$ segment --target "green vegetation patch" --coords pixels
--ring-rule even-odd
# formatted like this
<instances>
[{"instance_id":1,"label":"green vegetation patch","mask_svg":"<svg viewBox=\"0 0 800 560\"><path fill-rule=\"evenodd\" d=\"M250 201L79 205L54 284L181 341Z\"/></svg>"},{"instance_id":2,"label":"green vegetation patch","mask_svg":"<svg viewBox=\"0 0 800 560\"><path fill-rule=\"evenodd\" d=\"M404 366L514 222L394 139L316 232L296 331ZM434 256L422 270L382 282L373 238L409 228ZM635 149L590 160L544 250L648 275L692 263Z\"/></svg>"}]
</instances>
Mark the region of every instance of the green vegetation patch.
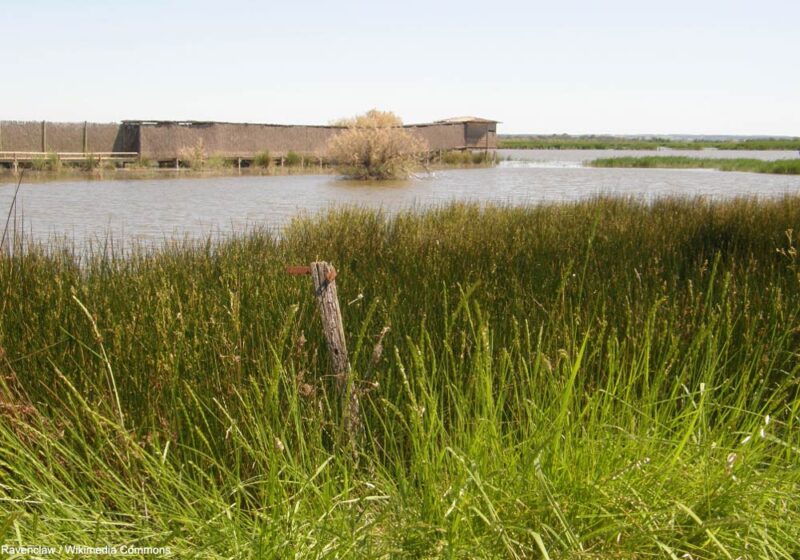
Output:
<instances>
[{"instance_id":1,"label":"green vegetation patch","mask_svg":"<svg viewBox=\"0 0 800 560\"><path fill-rule=\"evenodd\" d=\"M296 220L279 237L259 232L218 243L181 244L115 255L113 248L81 259L56 245L0 255L0 541L7 544L168 547L174 557L521 558L796 558L800 553L800 356L799 197L773 201L660 200L651 204L604 198L573 204L516 208L457 205L393 216L354 208ZM341 412L309 278L286 275L285 268L321 258L338 267L336 279L366 433L355 457L341 449Z\"/></svg>"},{"instance_id":2,"label":"green vegetation patch","mask_svg":"<svg viewBox=\"0 0 800 560\"><path fill-rule=\"evenodd\" d=\"M272 164L272 158L270 153L267 149L256 154L253 160L252 165L259 168L269 168Z\"/></svg>"},{"instance_id":3,"label":"green vegetation patch","mask_svg":"<svg viewBox=\"0 0 800 560\"><path fill-rule=\"evenodd\" d=\"M629 149L652 150L664 147L674 149L696 150L705 149L738 150L789 150L796 151L800 150L800 138L782 139L752 139L717 141L695 140L677 140L662 138L626 138L610 136L589 136L548 135L544 136L529 136L499 137L497 146L502 149L611 149L624 150Z\"/></svg>"},{"instance_id":4,"label":"green vegetation patch","mask_svg":"<svg viewBox=\"0 0 800 560\"><path fill-rule=\"evenodd\" d=\"M742 158L729 159L715 158L695 158L679 156L650 156L646 157L626 157L604 158L594 160L588 164L595 167L632 168L707 168L725 171L739 171L763 173L796 175L800 173L800 159L770 161Z\"/></svg>"},{"instance_id":5,"label":"green vegetation patch","mask_svg":"<svg viewBox=\"0 0 800 560\"><path fill-rule=\"evenodd\" d=\"M289 151L285 158L285 164L290 167L294 167L303 165L305 159L298 153L293 151Z\"/></svg>"},{"instance_id":6,"label":"green vegetation patch","mask_svg":"<svg viewBox=\"0 0 800 560\"><path fill-rule=\"evenodd\" d=\"M458 166L473 165L486 165L495 163L495 156L494 152L484 151L454 150L441 153L440 162L446 165L454 165Z\"/></svg>"}]
</instances>

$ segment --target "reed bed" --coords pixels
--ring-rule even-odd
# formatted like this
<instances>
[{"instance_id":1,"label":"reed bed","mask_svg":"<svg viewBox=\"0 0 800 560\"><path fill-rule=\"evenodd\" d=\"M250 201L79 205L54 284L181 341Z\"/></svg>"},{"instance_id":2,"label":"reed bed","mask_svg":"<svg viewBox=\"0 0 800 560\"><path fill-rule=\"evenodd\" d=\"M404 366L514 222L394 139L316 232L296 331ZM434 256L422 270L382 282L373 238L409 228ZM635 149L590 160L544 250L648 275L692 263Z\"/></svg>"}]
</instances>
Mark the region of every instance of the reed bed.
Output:
<instances>
[{"instance_id":1,"label":"reed bed","mask_svg":"<svg viewBox=\"0 0 800 560\"><path fill-rule=\"evenodd\" d=\"M502 149L577 149L654 150L660 148L683 150L717 149L724 150L787 150L796 151L800 150L800 138L755 138L736 140L679 140L667 138L632 138L617 136L591 135L585 136L556 135L501 136L498 140L498 147Z\"/></svg>"},{"instance_id":2,"label":"reed bed","mask_svg":"<svg viewBox=\"0 0 800 560\"><path fill-rule=\"evenodd\" d=\"M589 164L594 167L619 168L698 168L715 169L723 171L733 171L793 175L800 175L800 159L769 161L745 158L726 159L722 158L696 158L680 156L648 156L644 157L625 157L603 158L594 160Z\"/></svg>"},{"instance_id":3,"label":"reed bed","mask_svg":"<svg viewBox=\"0 0 800 560\"><path fill-rule=\"evenodd\" d=\"M69 249L30 247L0 259L0 544L168 547L174 557L233 558L796 558L800 555L799 268L800 197L770 201L659 200L651 204L605 197L574 204L514 208L459 204L393 216L350 208L295 220L279 237L257 232L221 243L171 244L158 251L102 252L78 259ZM339 407L308 279L285 275L283 268L319 259L334 263L366 433L356 456L342 450Z\"/></svg>"}]
</instances>

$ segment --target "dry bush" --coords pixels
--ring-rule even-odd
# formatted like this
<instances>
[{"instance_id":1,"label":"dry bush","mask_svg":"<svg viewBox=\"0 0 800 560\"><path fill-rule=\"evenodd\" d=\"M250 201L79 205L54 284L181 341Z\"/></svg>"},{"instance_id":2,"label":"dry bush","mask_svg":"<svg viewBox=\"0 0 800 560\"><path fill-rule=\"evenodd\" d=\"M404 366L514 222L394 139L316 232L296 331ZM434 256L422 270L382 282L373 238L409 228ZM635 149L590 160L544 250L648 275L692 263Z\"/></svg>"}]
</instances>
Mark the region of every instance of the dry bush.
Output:
<instances>
[{"instance_id":1,"label":"dry bush","mask_svg":"<svg viewBox=\"0 0 800 560\"><path fill-rule=\"evenodd\" d=\"M204 146L203 138L199 138L194 146L183 146L178 150L179 159L183 164L192 169L199 169L203 167L206 162L207 156Z\"/></svg>"},{"instance_id":2,"label":"dry bush","mask_svg":"<svg viewBox=\"0 0 800 560\"><path fill-rule=\"evenodd\" d=\"M363 179L386 179L407 177L417 163L421 155L427 151L427 142L412 132L403 128L401 119L393 113L372 110L364 114L335 123L347 129L331 138L327 147L328 158L336 162L339 171L350 178Z\"/></svg>"}]
</instances>

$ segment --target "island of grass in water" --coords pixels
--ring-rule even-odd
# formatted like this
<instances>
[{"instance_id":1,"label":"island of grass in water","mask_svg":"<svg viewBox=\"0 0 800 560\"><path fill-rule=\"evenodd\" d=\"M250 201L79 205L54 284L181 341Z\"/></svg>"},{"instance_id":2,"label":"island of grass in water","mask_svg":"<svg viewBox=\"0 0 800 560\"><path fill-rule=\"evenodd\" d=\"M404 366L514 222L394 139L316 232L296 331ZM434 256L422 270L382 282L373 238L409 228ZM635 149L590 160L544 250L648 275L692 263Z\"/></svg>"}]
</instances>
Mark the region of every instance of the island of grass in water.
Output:
<instances>
[{"instance_id":1,"label":"island of grass in water","mask_svg":"<svg viewBox=\"0 0 800 560\"><path fill-rule=\"evenodd\" d=\"M547 149L596 150L600 149L619 150L653 150L661 148L680 150L694 150L709 149L750 151L755 150L785 150L796 151L800 150L800 138L752 138L721 140L658 138L641 138L620 136L598 135L577 136L565 135L502 135L498 140L498 149Z\"/></svg>"},{"instance_id":2,"label":"island of grass in water","mask_svg":"<svg viewBox=\"0 0 800 560\"><path fill-rule=\"evenodd\" d=\"M602 158L589 162L589 166L607 168L683 168L714 169L724 171L736 171L790 175L800 175L800 159L769 161L746 158L725 159L721 158L698 158L679 156L646 156L644 157L624 157Z\"/></svg>"}]
</instances>

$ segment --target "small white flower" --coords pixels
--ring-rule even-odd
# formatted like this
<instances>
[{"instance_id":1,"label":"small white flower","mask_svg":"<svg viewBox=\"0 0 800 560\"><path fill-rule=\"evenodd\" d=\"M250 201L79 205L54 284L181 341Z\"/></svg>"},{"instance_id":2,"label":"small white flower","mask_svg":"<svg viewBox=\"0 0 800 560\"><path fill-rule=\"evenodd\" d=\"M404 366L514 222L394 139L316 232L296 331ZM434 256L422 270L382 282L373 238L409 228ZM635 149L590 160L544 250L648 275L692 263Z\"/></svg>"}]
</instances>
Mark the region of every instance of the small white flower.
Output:
<instances>
[{"instance_id":1,"label":"small white flower","mask_svg":"<svg viewBox=\"0 0 800 560\"><path fill-rule=\"evenodd\" d=\"M742 445L746 444L750 441L751 437L751 435L747 435L746 437L742 439L741 444Z\"/></svg>"}]
</instances>

